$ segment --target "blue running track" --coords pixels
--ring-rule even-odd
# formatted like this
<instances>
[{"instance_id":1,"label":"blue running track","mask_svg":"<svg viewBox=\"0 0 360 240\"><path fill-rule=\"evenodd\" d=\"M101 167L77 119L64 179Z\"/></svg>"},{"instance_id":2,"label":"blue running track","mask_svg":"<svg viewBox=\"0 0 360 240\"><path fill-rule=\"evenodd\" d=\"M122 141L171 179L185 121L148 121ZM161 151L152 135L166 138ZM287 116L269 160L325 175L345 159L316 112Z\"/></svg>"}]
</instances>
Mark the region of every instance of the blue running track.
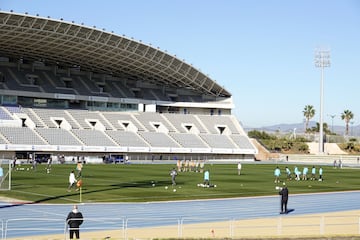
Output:
<instances>
[{"instance_id":1,"label":"blue running track","mask_svg":"<svg viewBox=\"0 0 360 240\"><path fill-rule=\"evenodd\" d=\"M91 203L79 204L79 210L83 213L85 220L81 228L91 228L95 226L98 228L106 228L110 225L109 221L101 221L101 219L109 218L118 219L143 219L138 221L133 221L132 227L144 227L149 226L175 224L168 219L173 219L186 218L191 220L186 223L191 223L209 221L218 221L224 219L231 220L229 219L239 220L246 219L265 218L279 216L280 204L279 196L268 196L266 197L255 197L209 200L180 201L170 202L126 203L113 203L103 204ZM72 209L72 205L44 204L12 204L0 202L0 218L4 223L11 219L25 219L22 221L8 221L8 227L7 238L26 236L35 234L33 229L37 227L37 222L30 219L49 219L47 227L50 231L45 234L59 234L63 233L65 219L68 213ZM353 210L360 210L360 192L356 191L351 192L344 192L313 194L308 194L290 195L289 200L288 209L295 209L289 215L311 214ZM21 228L25 226L32 230L26 231L16 231L16 224L21 224ZM95 219L99 221L86 221L86 218ZM144 221L144 219L156 219L155 221ZM121 221L115 224L122 225ZM42 234L40 230L36 235Z\"/></svg>"}]
</instances>

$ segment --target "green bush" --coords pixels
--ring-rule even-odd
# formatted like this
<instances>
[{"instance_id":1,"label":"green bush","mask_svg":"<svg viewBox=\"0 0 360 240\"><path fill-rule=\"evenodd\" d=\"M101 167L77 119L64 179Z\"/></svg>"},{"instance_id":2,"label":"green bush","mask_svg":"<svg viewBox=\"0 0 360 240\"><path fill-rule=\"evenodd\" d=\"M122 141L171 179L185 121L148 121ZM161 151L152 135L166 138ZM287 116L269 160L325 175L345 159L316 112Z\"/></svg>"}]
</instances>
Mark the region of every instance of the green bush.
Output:
<instances>
[{"instance_id":1,"label":"green bush","mask_svg":"<svg viewBox=\"0 0 360 240\"><path fill-rule=\"evenodd\" d=\"M306 145L307 139L303 137L301 137L294 139L290 139L286 137L279 137L273 134L273 135L267 133L254 130L253 131L249 131L248 136L256 139L264 146L270 151L274 152L293 153L308 153L309 149L307 143Z\"/></svg>"}]
</instances>

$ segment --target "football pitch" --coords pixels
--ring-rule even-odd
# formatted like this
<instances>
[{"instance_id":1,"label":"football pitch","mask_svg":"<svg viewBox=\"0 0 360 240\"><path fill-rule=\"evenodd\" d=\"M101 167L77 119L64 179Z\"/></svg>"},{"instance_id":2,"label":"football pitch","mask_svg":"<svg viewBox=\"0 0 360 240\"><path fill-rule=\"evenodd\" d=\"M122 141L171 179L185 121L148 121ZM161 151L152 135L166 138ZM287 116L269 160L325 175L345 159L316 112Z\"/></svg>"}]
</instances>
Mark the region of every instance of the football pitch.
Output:
<instances>
[{"instance_id":1,"label":"football pitch","mask_svg":"<svg viewBox=\"0 0 360 240\"><path fill-rule=\"evenodd\" d=\"M86 203L97 202L140 202L186 200L241 197L275 195L279 193L275 186L281 186L283 183L274 183L274 170L278 165L281 170L281 181L286 183L291 194L359 190L358 178L360 169L352 168L334 168L330 166L322 166L324 181L312 180L301 181L286 180L285 165L281 164L277 165L271 164L243 163L240 176L237 172L237 164L214 164L206 163L204 169L210 171L210 183L217 186L208 188L197 186L203 182L204 173L198 172L179 172L176 178L176 186L172 186L171 181L170 170L177 165L173 164L85 164L82 173L83 186L77 192L74 187L71 192L67 192L69 173L76 168L76 164L63 164L53 165L50 172L46 172L46 164L38 165L35 172L30 165L23 165L18 170L12 171L12 187L10 191L1 191L0 196L18 199L20 201L28 201L36 203L73 203L82 202ZM297 166L301 172L305 165L298 164ZM288 165L289 169L293 172L295 165ZM315 165L318 173L319 166ZM311 171L311 166L307 166Z\"/></svg>"}]
</instances>

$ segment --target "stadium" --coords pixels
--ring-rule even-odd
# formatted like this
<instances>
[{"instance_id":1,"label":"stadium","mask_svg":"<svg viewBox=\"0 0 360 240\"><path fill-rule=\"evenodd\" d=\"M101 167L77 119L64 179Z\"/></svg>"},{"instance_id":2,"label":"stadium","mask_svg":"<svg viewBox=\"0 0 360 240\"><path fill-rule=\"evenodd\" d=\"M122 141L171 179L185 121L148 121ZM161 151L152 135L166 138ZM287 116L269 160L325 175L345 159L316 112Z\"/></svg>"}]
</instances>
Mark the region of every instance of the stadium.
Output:
<instances>
[{"instance_id":1,"label":"stadium","mask_svg":"<svg viewBox=\"0 0 360 240\"><path fill-rule=\"evenodd\" d=\"M67 239L67 230L63 216L70 204L79 203L86 216L82 231L87 232L85 239L110 239L107 235L95 236L93 232L115 231L119 239L144 239L149 237L161 239L190 238L215 239L250 237L254 238L304 235L304 228L310 229L309 236L359 235L359 219L352 211L359 209L356 175L358 170L326 168L326 182L312 182L313 187L304 182L289 184L293 193L298 193L291 203L298 213L312 215L292 218L294 222L283 224L278 214L278 196L274 189L271 164L254 164L254 171L243 174L240 190L238 176L229 174L238 161L253 163L259 150L248 137L239 120L232 113L234 106L231 93L211 78L183 60L160 49L125 36L82 24L38 16L0 11L0 153L4 162L15 159L21 164L41 163L51 158L54 163L71 163L61 165L52 173L41 171L13 171L17 178L14 194L25 195L30 193L37 199L29 203L21 202L0 204L2 215L1 239L58 239ZM97 178L89 174L84 180L89 187L83 191L87 201L82 201L81 192L66 192L63 181L77 159L89 163L126 163L130 162L147 163L151 162L176 164L174 160L211 161L224 164L221 175L218 166L208 166L218 172L213 178L222 186L228 185L228 191L221 192L221 187L209 189L194 187L203 174L189 173L177 189L168 188L167 166L147 164L153 181L145 183L144 172L139 171L134 181L131 171L141 164L123 165L88 164L86 171L96 173L100 165L109 171ZM132 203L123 192L129 191L139 199L152 202ZM309 194L314 189L329 191L348 191L347 193ZM338 211L343 219L351 219L345 223L339 223L339 216L334 213L325 217L324 212ZM1 190L12 189L10 175L1 186ZM344 177L344 185L337 183L339 171ZM122 168L128 170L127 175L118 170ZM54 238L46 237L47 234L57 234ZM213 201L209 196L222 198ZM264 174L264 178L258 179L259 174ZM119 180L119 175L128 177ZM345 197L349 204L343 204ZM118 204L125 199L129 202ZM111 180L104 179L107 174Z\"/></svg>"},{"instance_id":2,"label":"stadium","mask_svg":"<svg viewBox=\"0 0 360 240\"><path fill-rule=\"evenodd\" d=\"M166 52L136 40L107 31L67 21L2 11L0 15L0 93L1 97L0 118L0 151L4 158L43 161L50 157L55 161L69 161L80 158L87 162L134 160L232 160L253 161L257 150L250 140L236 117L231 113L234 106L231 93L206 75L191 65Z\"/></svg>"}]
</instances>

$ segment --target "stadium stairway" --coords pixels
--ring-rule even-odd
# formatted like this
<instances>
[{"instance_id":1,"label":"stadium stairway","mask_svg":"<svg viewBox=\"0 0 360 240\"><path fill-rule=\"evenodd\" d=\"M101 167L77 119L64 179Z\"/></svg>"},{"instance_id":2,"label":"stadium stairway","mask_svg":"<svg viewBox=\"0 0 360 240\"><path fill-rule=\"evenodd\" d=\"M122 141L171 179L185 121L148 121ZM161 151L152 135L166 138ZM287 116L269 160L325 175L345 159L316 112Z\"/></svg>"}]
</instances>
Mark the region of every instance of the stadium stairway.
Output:
<instances>
[{"instance_id":1,"label":"stadium stairway","mask_svg":"<svg viewBox=\"0 0 360 240\"><path fill-rule=\"evenodd\" d=\"M277 153L272 153L269 151L255 139L251 138L250 140L253 144L258 150L258 154L255 155L256 160L261 161L269 160L274 159L279 159L279 154Z\"/></svg>"}]
</instances>

